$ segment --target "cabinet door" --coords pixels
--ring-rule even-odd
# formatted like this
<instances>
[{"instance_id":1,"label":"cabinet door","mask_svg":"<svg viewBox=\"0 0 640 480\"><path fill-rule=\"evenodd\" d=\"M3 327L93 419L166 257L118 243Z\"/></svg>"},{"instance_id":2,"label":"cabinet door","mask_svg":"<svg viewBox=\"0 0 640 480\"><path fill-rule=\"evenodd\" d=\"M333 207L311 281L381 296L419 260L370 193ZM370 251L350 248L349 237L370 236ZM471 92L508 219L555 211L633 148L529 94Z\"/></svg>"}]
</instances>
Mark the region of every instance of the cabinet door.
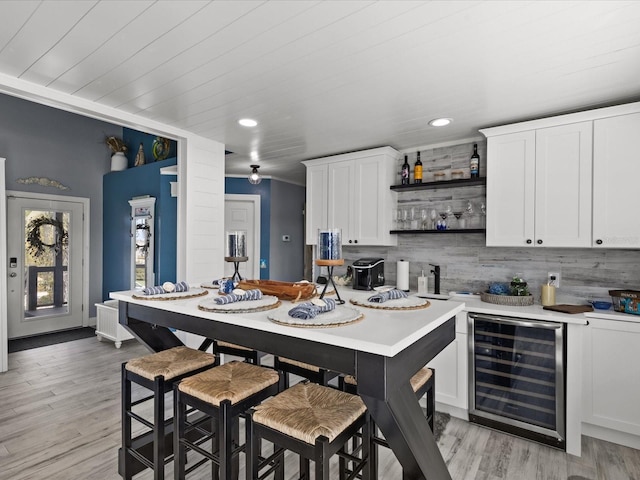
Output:
<instances>
[{"instance_id":1,"label":"cabinet door","mask_svg":"<svg viewBox=\"0 0 640 480\"><path fill-rule=\"evenodd\" d=\"M600 119L594 122L593 223L593 246L603 248L640 248L640 221L635 211L640 201L640 158L638 158L638 135L640 131L640 113Z\"/></svg>"},{"instance_id":2,"label":"cabinet door","mask_svg":"<svg viewBox=\"0 0 640 480\"><path fill-rule=\"evenodd\" d=\"M535 131L527 131L487 138L487 223L486 242L487 246L520 246L533 245L534 234L535 170Z\"/></svg>"},{"instance_id":3,"label":"cabinet door","mask_svg":"<svg viewBox=\"0 0 640 480\"><path fill-rule=\"evenodd\" d=\"M592 213L591 209L592 149L592 122L584 122L536 130L535 189L535 245L551 247L589 247L591 243L591 225Z\"/></svg>"},{"instance_id":4,"label":"cabinet door","mask_svg":"<svg viewBox=\"0 0 640 480\"><path fill-rule=\"evenodd\" d=\"M583 422L631 434L640 435L640 374L637 367L640 363L640 324L633 322L619 321L590 318L590 325L585 328L583 403Z\"/></svg>"},{"instance_id":5,"label":"cabinet door","mask_svg":"<svg viewBox=\"0 0 640 480\"><path fill-rule=\"evenodd\" d=\"M377 155L358 159L355 164L354 177L354 206L351 227L354 243L369 245L392 245L389 232L391 228L392 209L395 208L394 193L389 188L391 179L388 173L393 171L394 159L384 155Z\"/></svg>"},{"instance_id":6,"label":"cabinet door","mask_svg":"<svg viewBox=\"0 0 640 480\"><path fill-rule=\"evenodd\" d=\"M306 223L306 244L313 245L317 244L318 228L328 228L327 212L328 176L328 165L319 165L307 166L307 170L305 219Z\"/></svg>"},{"instance_id":7,"label":"cabinet door","mask_svg":"<svg viewBox=\"0 0 640 480\"><path fill-rule=\"evenodd\" d=\"M328 212L327 218L329 228L340 228L342 231L342 245L354 244L354 232L350 229L353 207L354 209L354 177L355 161L345 161L332 163L328 165Z\"/></svg>"},{"instance_id":8,"label":"cabinet door","mask_svg":"<svg viewBox=\"0 0 640 480\"><path fill-rule=\"evenodd\" d=\"M466 411L468 407L468 356L467 313L463 312L456 315L456 338L439 353L428 365L436 371L435 383L437 403L451 406Z\"/></svg>"}]
</instances>

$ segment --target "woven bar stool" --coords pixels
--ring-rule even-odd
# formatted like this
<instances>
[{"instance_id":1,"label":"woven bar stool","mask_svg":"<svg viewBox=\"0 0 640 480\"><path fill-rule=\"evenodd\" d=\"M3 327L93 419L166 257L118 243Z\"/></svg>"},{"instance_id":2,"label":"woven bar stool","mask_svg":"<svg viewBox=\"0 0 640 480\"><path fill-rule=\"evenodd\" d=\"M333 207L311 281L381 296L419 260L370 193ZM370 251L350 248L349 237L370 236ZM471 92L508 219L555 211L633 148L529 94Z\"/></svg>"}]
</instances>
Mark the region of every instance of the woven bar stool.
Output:
<instances>
[{"instance_id":1,"label":"woven bar stool","mask_svg":"<svg viewBox=\"0 0 640 480\"><path fill-rule=\"evenodd\" d=\"M184 379L174 387L174 414L176 425L176 434L174 438L174 446L175 456L174 469L176 479L184 479L186 474L208 461L212 462L212 478L226 480L232 479L233 463L238 464L237 456L243 449L245 445L239 445L238 433L239 429L239 418L250 408L278 393L279 375L275 370L242 362L232 361ZM187 448L205 457L187 469L185 465ZM194 409L206 415L193 422L187 422L187 408ZM197 442L187 439L192 431L200 431ZM204 450L200 445L211 439L212 445L211 451ZM214 424L210 435L202 426L205 422ZM279 467L284 468L280 462Z\"/></svg>"},{"instance_id":2,"label":"woven bar stool","mask_svg":"<svg viewBox=\"0 0 640 480\"><path fill-rule=\"evenodd\" d=\"M433 433L434 426L435 404L435 371L425 366L415 374L410 380L412 388L419 400L426 395L426 418ZM372 473L372 478L377 478L377 447L380 445L389 448L388 444L385 439L377 435L377 428L374 422L371 420L371 434L370 436L372 445L370 453ZM341 390L354 394L357 394L357 382L355 377L348 375L339 377L339 386ZM357 441L351 446L355 452L358 448Z\"/></svg>"},{"instance_id":3,"label":"woven bar stool","mask_svg":"<svg viewBox=\"0 0 640 480\"><path fill-rule=\"evenodd\" d=\"M290 381L289 374L294 374L309 380L323 386L328 386L328 382L340 374L313 365L283 357L274 357L274 369L282 372L281 387L281 392L290 387Z\"/></svg>"},{"instance_id":4,"label":"woven bar stool","mask_svg":"<svg viewBox=\"0 0 640 480\"><path fill-rule=\"evenodd\" d=\"M342 459L353 464L351 478L361 473L364 479L370 478L369 451L369 430L370 422L366 407L358 396L323 386L307 381L303 381L252 409L246 419L247 445L246 449L247 471L247 480L265 479L266 473L260 473L266 462L260 462L260 443L263 438L274 444L275 456L289 450L298 454L300 458L300 479L308 480L310 472L310 460L315 463L315 480L329 480L329 463L332 456L338 454ZM344 446L361 428L364 439L360 459L345 452Z\"/></svg>"},{"instance_id":5,"label":"woven bar stool","mask_svg":"<svg viewBox=\"0 0 640 480\"><path fill-rule=\"evenodd\" d=\"M214 363L214 355L184 346L179 346L146 356L134 359L122 364L122 385L121 389L122 401L122 451L121 474L125 480L130 480L139 469L134 468L134 460L154 470L154 480L162 480L164 476L164 466L172 457L165 452L165 433L172 420L165 420L164 415L166 393L172 390L173 382L211 367ZM132 407L153 399L153 420L151 421L133 412ZM136 401L132 401L132 382L151 390L152 394ZM132 419L147 427L147 431L132 439ZM149 444L152 439L152 454L144 454L142 446Z\"/></svg>"}]
</instances>

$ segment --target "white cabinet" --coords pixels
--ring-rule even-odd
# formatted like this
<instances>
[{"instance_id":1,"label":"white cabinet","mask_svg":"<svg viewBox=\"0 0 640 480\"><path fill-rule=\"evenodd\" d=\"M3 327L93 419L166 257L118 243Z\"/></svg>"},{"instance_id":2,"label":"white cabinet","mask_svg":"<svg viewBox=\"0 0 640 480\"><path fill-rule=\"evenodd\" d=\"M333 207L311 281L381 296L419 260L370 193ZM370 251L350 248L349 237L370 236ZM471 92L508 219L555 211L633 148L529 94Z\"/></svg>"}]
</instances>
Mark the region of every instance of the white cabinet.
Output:
<instances>
[{"instance_id":1,"label":"white cabinet","mask_svg":"<svg viewBox=\"0 0 640 480\"><path fill-rule=\"evenodd\" d=\"M640 363L640 323L631 321L620 321L596 318L589 318L590 323L585 329L583 384L583 433L607 440L639 448L640 444L640 371L637 367Z\"/></svg>"},{"instance_id":2,"label":"white cabinet","mask_svg":"<svg viewBox=\"0 0 640 480\"><path fill-rule=\"evenodd\" d=\"M427 365L436 371L435 381L437 410L468 420L468 357L467 312L461 312L456 317L456 338Z\"/></svg>"},{"instance_id":3,"label":"white cabinet","mask_svg":"<svg viewBox=\"0 0 640 480\"><path fill-rule=\"evenodd\" d=\"M589 121L493 136L484 131L488 136L487 161L487 246L498 246L589 247L591 242L592 122Z\"/></svg>"},{"instance_id":4,"label":"white cabinet","mask_svg":"<svg viewBox=\"0 0 640 480\"><path fill-rule=\"evenodd\" d=\"M397 245L396 236L389 233L392 228L392 213L396 205L396 193L389 189L396 175L398 152L390 147L381 148L317 159L303 162L307 168L306 243L317 244L317 229L322 228L342 228L342 246L355 245Z\"/></svg>"},{"instance_id":5,"label":"white cabinet","mask_svg":"<svg viewBox=\"0 0 640 480\"><path fill-rule=\"evenodd\" d=\"M638 156L638 135L640 131L640 113L634 113L594 121L594 161L593 194L594 209L593 214L593 246L601 248L640 248L640 218L634 212L640 201L640 160Z\"/></svg>"},{"instance_id":6,"label":"white cabinet","mask_svg":"<svg viewBox=\"0 0 640 480\"><path fill-rule=\"evenodd\" d=\"M306 182L306 200L305 215L306 221L305 230L306 244L313 245L317 243L318 228L328 229L327 214L328 206L327 202L328 182L328 164L320 164L318 165L307 165Z\"/></svg>"},{"instance_id":7,"label":"white cabinet","mask_svg":"<svg viewBox=\"0 0 640 480\"><path fill-rule=\"evenodd\" d=\"M96 336L99 342L104 338L115 342L115 347L120 348L124 340L134 339L133 335L118 322L118 300L107 300L103 303L99 303L95 304L97 309L96 330Z\"/></svg>"}]
</instances>

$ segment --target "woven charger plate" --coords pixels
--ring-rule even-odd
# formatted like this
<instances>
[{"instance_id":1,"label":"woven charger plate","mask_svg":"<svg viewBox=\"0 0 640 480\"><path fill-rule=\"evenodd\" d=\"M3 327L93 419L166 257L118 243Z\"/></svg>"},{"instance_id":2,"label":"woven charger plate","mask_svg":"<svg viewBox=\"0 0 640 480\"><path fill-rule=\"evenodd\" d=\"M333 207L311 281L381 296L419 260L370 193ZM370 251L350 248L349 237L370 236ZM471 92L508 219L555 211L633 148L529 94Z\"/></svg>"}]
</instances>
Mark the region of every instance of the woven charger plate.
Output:
<instances>
[{"instance_id":1,"label":"woven charger plate","mask_svg":"<svg viewBox=\"0 0 640 480\"><path fill-rule=\"evenodd\" d=\"M350 302L355 305L363 307L384 310L413 310L427 308L432 304L426 299L420 298L416 296L409 296L405 298L391 300L381 303L371 302L367 300L357 300L351 299Z\"/></svg>"},{"instance_id":2,"label":"woven charger plate","mask_svg":"<svg viewBox=\"0 0 640 480\"><path fill-rule=\"evenodd\" d=\"M494 304L512 306L528 306L533 305L534 301L533 295L523 296L512 296L491 294L486 292L481 292L480 295L481 301Z\"/></svg>"},{"instance_id":3,"label":"woven charger plate","mask_svg":"<svg viewBox=\"0 0 640 480\"><path fill-rule=\"evenodd\" d=\"M201 288L210 289L214 289L218 290L219 288L219 284L217 283L209 282L205 282L200 285Z\"/></svg>"},{"instance_id":4,"label":"woven charger plate","mask_svg":"<svg viewBox=\"0 0 640 480\"><path fill-rule=\"evenodd\" d=\"M326 328L339 327L358 322L364 318L363 314L357 310L346 306L339 305L333 310L326 313L318 314L315 318L306 320L302 319L294 318L288 315L288 311L293 307L288 306L278 309L268 314L268 318L273 322L278 324L301 328Z\"/></svg>"},{"instance_id":5,"label":"woven charger plate","mask_svg":"<svg viewBox=\"0 0 640 480\"><path fill-rule=\"evenodd\" d=\"M214 298L202 300L198 305L198 308L204 311L220 313L254 313L273 309L278 307L282 304L277 297L269 295L264 295L261 299L257 300L241 301L220 305L216 303Z\"/></svg>"},{"instance_id":6,"label":"woven charger plate","mask_svg":"<svg viewBox=\"0 0 640 480\"><path fill-rule=\"evenodd\" d=\"M160 301L166 301L170 300L183 299L194 298L207 295L208 291L204 289L200 288L194 287L185 292L176 292L161 294L151 295L137 294L133 294L132 298L141 300Z\"/></svg>"}]
</instances>

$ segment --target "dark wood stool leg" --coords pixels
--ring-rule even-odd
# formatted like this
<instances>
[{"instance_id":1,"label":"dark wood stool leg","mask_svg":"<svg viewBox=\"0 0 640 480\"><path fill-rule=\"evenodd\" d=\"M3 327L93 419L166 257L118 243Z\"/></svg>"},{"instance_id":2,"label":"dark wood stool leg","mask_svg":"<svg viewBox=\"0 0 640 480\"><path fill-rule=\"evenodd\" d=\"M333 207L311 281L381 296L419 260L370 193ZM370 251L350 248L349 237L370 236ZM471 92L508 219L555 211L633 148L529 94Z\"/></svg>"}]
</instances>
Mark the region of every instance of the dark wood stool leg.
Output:
<instances>
[{"instance_id":1,"label":"dark wood stool leg","mask_svg":"<svg viewBox=\"0 0 640 480\"><path fill-rule=\"evenodd\" d=\"M232 470L231 453L233 452L232 435L232 419L230 413L231 404L227 399L226 401L221 402L218 411L218 444L220 463L220 475L225 479L231 479Z\"/></svg>"},{"instance_id":2,"label":"dark wood stool leg","mask_svg":"<svg viewBox=\"0 0 640 480\"><path fill-rule=\"evenodd\" d=\"M164 383L164 378L159 376L154 379L154 424L155 426L153 435L154 441L154 480L164 480L165 437L164 406L165 406Z\"/></svg>"},{"instance_id":3,"label":"dark wood stool leg","mask_svg":"<svg viewBox=\"0 0 640 480\"><path fill-rule=\"evenodd\" d=\"M310 464L309 460L304 458L300 456L299 464L300 474L300 479L303 480L310 480Z\"/></svg>"},{"instance_id":4,"label":"dark wood stool leg","mask_svg":"<svg viewBox=\"0 0 640 480\"><path fill-rule=\"evenodd\" d=\"M330 457L327 451L328 441L327 437L321 436L316 439L316 458L314 459L315 465L315 480L330 480L329 473L329 463Z\"/></svg>"},{"instance_id":5,"label":"dark wood stool leg","mask_svg":"<svg viewBox=\"0 0 640 480\"><path fill-rule=\"evenodd\" d=\"M174 389L174 461L176 464L174 467L174 480L180 480L185 478L186 449L185 445L180 442L180 438L184 436L185 427L186 405L181 400L179 389Z\"/></svg>"},{"instance_id":6,"label":"dark wood stool leg","mask_svg":"<svg viewBox=\"0 0 640 480\"><path fill-rule=\"evenodd\" d=\"M249 413L246 417L245 425L246 437L245 451L246 459L246 474L247 480L252 480L258 478L260 447L260 439L256 437L254 430L254 426L251 414Z\"/></svg>"},{"instance_id":7,"label":"dark wood stool leg","mask_svg":"<svg viewBox=\"0 0 640 480\"><path fill-rule=\"evenodd\" d=\"M132 390L131 382L127 377L127 373L125 367L127 363L123 363L122 366L121 391L121 406L122 428L122 470L124 480L131 480L133 475L131 472L131 462L128 450L131 446L132 434L132 419L128 413L132 408L131 404Z\"/></svg>"}]
</instances>

